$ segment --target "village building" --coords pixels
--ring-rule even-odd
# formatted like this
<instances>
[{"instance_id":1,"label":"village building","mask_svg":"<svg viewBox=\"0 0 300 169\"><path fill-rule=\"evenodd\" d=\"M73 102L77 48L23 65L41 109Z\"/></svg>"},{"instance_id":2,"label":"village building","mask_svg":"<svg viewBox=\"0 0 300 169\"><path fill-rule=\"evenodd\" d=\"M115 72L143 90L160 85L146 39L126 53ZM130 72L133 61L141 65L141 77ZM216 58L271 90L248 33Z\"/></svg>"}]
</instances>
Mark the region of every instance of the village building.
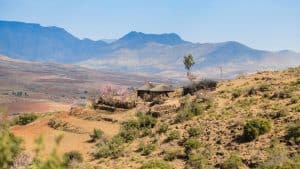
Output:
<instances>
[{"instance_id":1,"label":"village building","mask_svg":"<svg viewBox=\"0 0 300 169\"><path fill-rule=\"evenodd\" d=\"M148 82L144 84L144 85L137 89L137 96L143 99L144 99L146 95L153 97L162 96L170 96L168 95L171 91L172 92L175 90L170 86L165 84L161 84L155 85L151 83Z\"/></svg>"}]
</instances>

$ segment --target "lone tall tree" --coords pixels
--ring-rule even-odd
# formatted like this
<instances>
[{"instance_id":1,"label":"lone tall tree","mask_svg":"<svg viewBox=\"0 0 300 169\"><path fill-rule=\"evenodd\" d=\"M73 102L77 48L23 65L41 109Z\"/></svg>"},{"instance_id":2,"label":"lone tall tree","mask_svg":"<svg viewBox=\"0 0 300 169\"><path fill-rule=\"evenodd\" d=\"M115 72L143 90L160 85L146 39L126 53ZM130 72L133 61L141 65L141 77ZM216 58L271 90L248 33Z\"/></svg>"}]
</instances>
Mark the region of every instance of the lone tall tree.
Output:
<instances>
[{"instance_id":1,"label":"lone tall tree","mask_svg":"<svg viewBox=\"0 0 300 169\"><path fill-rule=\"evenodd\" d=\"M189 55L184 56L184 58L183 62L185 66L185 68L187 71L187 77L191 80L190 78L191 74L191 67L195 64L192 54L187 54Z\"/></svg>"}]
</instances>

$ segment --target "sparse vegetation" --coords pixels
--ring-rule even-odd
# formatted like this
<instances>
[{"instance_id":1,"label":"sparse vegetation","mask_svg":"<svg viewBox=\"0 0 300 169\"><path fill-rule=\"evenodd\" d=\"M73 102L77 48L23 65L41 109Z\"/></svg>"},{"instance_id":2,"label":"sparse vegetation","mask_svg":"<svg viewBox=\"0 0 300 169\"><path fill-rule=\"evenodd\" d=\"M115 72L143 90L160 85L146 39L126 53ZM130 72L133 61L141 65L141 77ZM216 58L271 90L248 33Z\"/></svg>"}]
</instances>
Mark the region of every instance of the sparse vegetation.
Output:
<instances>
[{"instance_id":1,"label":"sparse vegetation","mask_svg":"<svg viewBox=\"0 0 300 169\"><path fill-rule=\"evenodd\" d=\"M162 160L154 159L155 160L151 160L142 165L139 169L170 169L172 168L170 164L167 162Z\"/></svg>"},{"instance_id":2,"label":"sparse vegetation","mask_svg":"<svg viewBox=\"0 0 300 169\"><path fill-rule=\"evenodd\" d=\"M148 155L154 150L155 150L156 145L152 143L146 144L142 142L142 143L139 144L138 149L137 151L142 153L140 154L142 155Z\"/></svg>"},{"instance_id":3,"label":"sparse vegetation","mask_svg":"<svg viewBox=\"0 0 300 169\"><path fill-rule=\"evenodd\" d=\"M94 154L95 158L109 158L107 157L115 158L119 157L122 153L124 149L124 139L118 135L117 135L110 140L99 144L97 146L96 152Z\"/></svg>"},{"instance_id":4,"label":"sparse vegetation","mask_svg":"<svg viewBox=\"0 0 300 169\"><path fill-rule=\"evenodd\" d=\"M5 169L10 167L13 164L14 160L21 151L22 149L21 144L22 140L14 135L10 132L9 131L7 126L5 125L1 125L0 123L0 168L1 168Z\"/></svg>"},{"instance_id":5,"label":"sparse vegetation","mask_svg":"<svg viewBox=\"0 0 300 169\"><path fill-rule=\"evenodd\" d=\"M165 149L163 152L164 156L164 160L171 161L175 159L179 156L180 152L180 150L175 148L168 148L170 149Z\"/></svg>"},{"instance_id":6,"label":"sparse vegetation","mask_svg":"<svg viewBox=\"0 0 300 169\"><path fill-rule=\"evenodd\" d=\"M159 134L166 133L168 131L169 125L165 123L162 123L159 128L158 131Z\"/></svg>"},{"instance_id":7,"label":"sparse vegetation","mask_svg":"<svg viewBox=\"0 0 300 169\"><path fill-rule=\"evenodd\" d=\"M183 144L184 148L185 148L185 152L188 154L193 150L198 149L200 147L201 143L196 139L190 138L191 139L187 139Z\"/></svg>"},{"instance_id":8,"label":"sparse vegetation","mask_svg":"<svg viewBox=\"0 0 300 169\"><path fill-rule=\"evenodd\" d=\"M292 140L296 143L300 143L300 121L297 121L296 123L289 128L288 129L286 135L287 139Z\"/></svg>"},{"instance_id":9,"label":"sparse vegetation","mask_svg":"<svg viewBox=\"0 0 300 169\"><path fill-rule=\"evenodd\" d=\"M189 138L190 137L195 137L199 136L202 132L201 128L199 127L192 127L188 129Z\"/></svg>"},{"instance_id":10,"label":"sparse vegetation","mask_svg":"<svg viewBox=\"0 0 300 169\"><path fill-rule=\"evenodd\" d=\"M242 159L237 155L235 154L233 154L229 156L223 163L221 167L223 169L240 169L243 165Z\"/></svg>"},{"instance_id":11,"label":"sparse vegetation","mask_svg":"<svg viewBox=\"0 0 300 169\"><path fill-rule=\"evenodd\" d=\"M266 133L270 131L271 129L271 124L269 120L263 119L253 119L248 121L244 127L243 134L243 138L247 141L251 141L257 138L258 138L258 136Z\"/></svg>"},{"instance_id":12,"label":"sparse vegetation","mask_svg":"<svg viewBox=\"0 0 300 169\"><path fill-rule=\"evenodd\" d=\"M90 135L91 141L94 142L102 138L104 133L103 132L102 130L98 129L94 129L92 133Z\"/></svg>"},{"instance_id":13,"label":"sparse vegetation","mask_svg":"<svg viewBox=\"0 0 300 169\"><path fill-rule=\"evenodd\" d=\"M82 154L80 152L76 151L69 151L71 152L64 153L63 158L63 160L66 166L70 165L72 162L82 162L83 160Z\"/></svg>"},{"instance_id":14,"label":"sparse vegetation","mask_svg":"<svg viewBox=\"0 0 300 169\"><path fill-rule=\"evenodd\" d=\"M170 132L167 137L166 141L169 142L171 141L180 139L180 132L176 130L174 130Z\"/></svg>"},{"instance_id":15,"label":"sparse vegetation","mask_svg":"<svg viewBox=\"0 0 300 169\"><path fill-rule=\"evenodd\" d=\"M188 168L195 169L204 169L209 168L208 161L206 157L200 153L191 153L190 155L189 153L187 164Z\"/></svg>"},{"instance_id":16,"label":"sparse vegetation","mask_svg":"<svg viewBox=\"0 0 300 169\"><path fill-rule=\"evenodd\" d=\"M23 114L19 116L15 119L15 123L19 125L26 125L36 120L38 117L37 115L32 113L27 113L29 114L25 113L27 114Z\"/></svg>"}]
</instances>

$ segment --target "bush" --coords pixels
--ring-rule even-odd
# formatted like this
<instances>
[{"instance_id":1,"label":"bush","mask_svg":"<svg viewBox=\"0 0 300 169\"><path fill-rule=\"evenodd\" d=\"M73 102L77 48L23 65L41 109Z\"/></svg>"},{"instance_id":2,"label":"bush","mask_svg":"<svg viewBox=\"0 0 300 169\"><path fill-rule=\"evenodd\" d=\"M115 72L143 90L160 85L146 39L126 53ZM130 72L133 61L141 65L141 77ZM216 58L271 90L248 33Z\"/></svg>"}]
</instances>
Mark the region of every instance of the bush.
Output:
<instances>
[{"instance_id":1,"label":"bush","mask_svg":"<svg viewBox=\"0 0 300 169\"><path fill-rule=\"evenodd\" d=\"M169 133L167 138L166 141L169 141L167 142L180 139L180 135L179 131L175 130L174 130Z\"/></svg>"},{"instance_id":2,"label":"bush","mask_svg":"<svg viewBox=\"0 0 300 169\"><path fill-rule=\"evenodd\" d=\"M201 115L204 111L209 109L211 106L211 101L208 99L203 99L201 100L196 102L190 103L186 103L183 110L176 116L174 122L177 123L178 123L192 119L195 116Z\"/></svg>"},{"instance_id":3,"label":"bush","mask_svg":"<svg viewBox=\"0 0 300 169\"><path fill-rule=\"evenodd\" d=\"M109 157L116 158L120 156L124 149L123 142L124 144L124 139L118 135L114 137L110 140L110 141L102 143L98 145L97 144L97 149L94 155L97 158L107 158Z\"/></svg>"},{"instance_id":4,"label":"bush","mask_svg":"<svg viewBox=\"0 0 300 169\"><path fill-rule=\"evenodd\" d=\"M179 156L180 151L177 149L171 148L173 149L165 149L163 152L164 156L164 160L171 161L175 159Z\"/></svg>"},{"instance_id":5,"label":"bush","mask_svg":"<svg viewBox=\"0 0 300 169\"><path fill-rule=\"evenodd\" d=\"M151 160L142 165L139 169L172 169L171 165L167 162L163 160L153 159L155 160Z\"/></svg>"},{"instance_id":6,"label":"bush","mask_svg":"<svg viewBox=\"0 0 300 169\"><path fill-rule=\"evenodd\" d=\"M166 133L169 127L169 125L165 123L164 123L162 124L161 124L158 130L158 132L159 134Z\"/></svg>"},{"instance_id":7,"label":"bush","mask_svg":"<svg viewBox=\"0 0 300 169\"><path fill-rule=\"evenodd\" d=\"M266 84L261 84L258 88L259 91L261 92L265 92L270 90L270 86Z\"/></svg>"},{"instance_id":8,"label":"bush","mask_svg":"<svg viewBox=\"0 0 300 169\"><path fill-rule=\"evenodd\" d=\"M249 120L244 127L243 134L244 139L247 141L251 141L255 139L260 135L264 134L270 131L271 129L271 122L269 120L263 119L251 119L253 120Z\"/></svg>"},{"instance_id":9,"label":"bush","mask_svg":"<svg viewBox=\"0 0 300 169\"><path fill-rule=\"evenodd\" d=\"M139 145L138 152L141 152L141 155L149 155L154 149L155 151L155 146L156 148L155 144L151 143L148 144L142 143Z\"/></svg>"},{"instance_id":10,"label":"bush","mask_svg":"<svg viewBox=\"0 0 300 169\"><path fill-rule=\"evenodd\" d=\"M9 168L13 163L13 161L21 151L22 150L21 145L22 140L11 133L9 131L7 127L5 126L0 126L0 168Z\"/></svg>"},{"instance_id":11,"label":"bush","mask_svg":"<svg viewBox=\"0 0 300 169\"><path fill-rule=\"evenodd\" d=\"M257 92L255 88L253 87L249 87L251 88L246 89L245 94L245 96L251 96L256 94Z\"/></svg>"},{"instance_id":12,"label":"bush","mask_svg":"<svg viewBox=\"0 0 300 169\"><path fill-rule=\"evenodd\" d=\"M292 140L296 143L300 143L300 121L296 122L296 124L290 127L287 131L286 135L287 139L294 139Z\"/></svg>"},{"instance_id":13,"label":"bush","mask_svg":"<svg viewBox=\"0 0 300 169\"><path fill-rule=\"evenodd\" d=\"M23 114L18 117L17 116L16 123L16 124L21 125L25 125L30 123L36 120L38 117L36 114L31 113L29 114Z\"/></svg>"},{"instance_id":14,"label":"bush","mask_svg":"<svg viewBox=\"0 0 300 169\"><path fill-rule=\"evenodd\" d=\"M63 157L65 165L69 165L70 163L75 161L78 162L82 162L83 160L82 154L80 152L76 151L72 151L65 153L63 156Z\"/></svg>"},{"instance_id":15,"label":"bush","mask_svg":"<svg viewBox=\"0 0 300 169\"><path fill-rule=\"evenodd\" d=\"M183 87L183 95L192 94L193 94L198 91L202 89L215 89L217 85L217 82L213 80L201 80L203 81L196 82L188 86Z\"/></svg>"},{"instance_id":16,"label":"bush","mask_svg":"<svg viewBox=\"0 0 300 169\"><path fill-rule=\"evenodd\" d=\"M190 153L192 154L189 154L187 163L188 167L186 168L199 169L207 169L208 163L207 158L201 154L199 153L193 154L195 153Z\"/></svg>"},{"instance_id":17,"label":"bush","mask_svg":"<svg viewBox=\"0 0 300 169\"><path fill-rule=\"evenodd\" d=\"M242 92L240 89L234 89L232 92L232 97L233 99L237 98L241 96Z\"/></svg>"},{"instance_id":18,"label":"bush","mask_svg":"<svg viewBox=\"0 0 300 169\"><path fill-rule=\"evenodd\" d=\"M222 165L221 164L221 169L240 169L243 165L242 159L238 156L234 154L232 155L224 161Z\"/></svg>"},{"instance_id":19,"label":"bush","mask_svg":"<svg viewBox=\"0 0 300 169\"><path fill-rule=\"evenodd\" d=\"M92 133L90 135L91 141L94 142L102 138L103 136L103 131L99 129L94 129Z\"/></svg>"},{"instance_id":20,"label":"bush","mask_svg":"<svg viewBox=\"0 0 300 169\"><path fill-rule=\"evenodd\" d=\"M200 127L191 127L191 129L190 127L188 131L189 137L196 137L200 135L202 131Z\"/></svg>"},{"instance_id":21,"label":"bush","mask_svg":"<svg viewBox=\"0 0 300 169\"><path fill-rule=\"evenodd\" d=\"M201 144L198 140L194 139L190 138L192 139L188 139L183 143L184 149L185 147L185 151L188 155L192 150L197 149L199 148Z\"/></svg>"},{"instance_id":22,"label":"bush","mask_svg":"<svg viewBox=\"0 0 300 169\"><path fill-rule=\"evenodd\" d=\"M126 142L128 142L132 141L138 137L147 135L152 132L151 129L152 128L154 127L156 123L156 119L154 118L150 115L146 115L142 113L138 113L137 116L139 118L135 119L126 121L122 123L122 127L120 132L120 136L123 137Z\"/></svg>"},{"instance_id":23,"label":"bush","mask_svg":"<svg viewBox=\"0 0 300 169\"><path fill-rule=\"evenodd\" d=\"M143 113L140 113L137 115L140 128L152 128L154 127L156 123L156 119L150 115L147 115Z\"/></svg>"}]
</instances>

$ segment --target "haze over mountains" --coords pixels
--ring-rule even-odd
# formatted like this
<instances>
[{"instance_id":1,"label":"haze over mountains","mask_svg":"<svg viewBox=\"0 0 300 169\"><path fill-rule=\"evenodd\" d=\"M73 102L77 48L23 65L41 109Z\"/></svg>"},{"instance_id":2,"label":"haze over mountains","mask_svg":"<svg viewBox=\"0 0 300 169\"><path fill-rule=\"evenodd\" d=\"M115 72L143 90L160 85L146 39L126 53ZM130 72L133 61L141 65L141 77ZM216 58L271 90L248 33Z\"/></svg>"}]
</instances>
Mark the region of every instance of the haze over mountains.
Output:
<instances>
[{"instance_id":1,"label":"haze over mountains","mask_svg":"<svg viewBox=\"0 0 300 169\"><path fill-rule=\"evenodd\" d=\"M165 34L147 34L133 31L116 40L104 41L95 41L88 39L79 39L61 28L55 27L46 27L36 24L18 22L0 21L0 53L14 58L33 61L50 62L73 64L77 64L91 68L120 72L142 73L149 74L156 74L169 77L185 77L184 68L182 62L182 57L189 53L194 55L196 63L193 69L196 74L202 77L212 76L217 77L219 73L218 67L223 66L223 77L230 77L243 72L250 72L263 69L276 69L300 65L300 54L286 50L277 52L273 52L253 49L238 42L231 41L219 43L192 43L184 40L175 33Z\"/></svg>"}]
</instances>

